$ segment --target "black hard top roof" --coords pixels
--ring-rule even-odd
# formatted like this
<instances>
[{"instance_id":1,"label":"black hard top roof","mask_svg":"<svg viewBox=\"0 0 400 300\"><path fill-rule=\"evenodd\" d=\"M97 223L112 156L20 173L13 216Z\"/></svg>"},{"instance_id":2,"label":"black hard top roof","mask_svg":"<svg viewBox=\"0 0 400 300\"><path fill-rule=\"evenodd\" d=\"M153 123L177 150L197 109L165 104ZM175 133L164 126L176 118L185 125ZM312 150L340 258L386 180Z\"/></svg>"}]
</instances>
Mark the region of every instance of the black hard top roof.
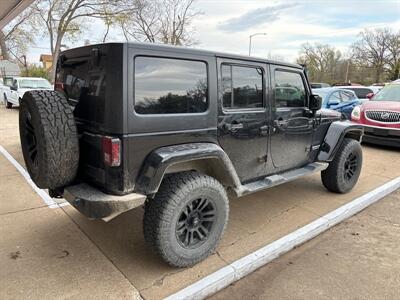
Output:
<instances>
[{"instance_id":1,"label":"black hard top roof","mask_svg":"<svg viewBox=\"0 0 400 300\"><path fill-rule=\"evenodd\" d=\"M163 44L151 43L124 42L123 42L109 43L104 44L113 45L111 44L125 45L130 48L142 49L146 50L165 51L177 53L182 53L194 55L212 56L219 57L249 61L256 62L268 63L296 68L303 69L303 67L297 64L289 63L287 62L270 60L265 58L233 54L221 52L205 50L186 47L180 46L175 46ZM95 45L90 45L77 48L69 49L62 52L62 53L66 53L70 52L75 49L90 47L91 48L97 46ZM96 44L101 45L103 44Z\"/></svg>"},{"instance_id":2,"label":"black hard top roof","mask_svg":"<svg viewBox=\"0 0 400 300\"><path fill-rule=\"evenodd\" d=\"M292 67L302 69L303 67L297 64L279 61L269 60L265 58L234 54L214 51L199 49L192 48L180 46L176 46L163 44L151 43L145 43L127 42L128 47L144 49L155 50L160 50L167 51L184 53L196 55L204 55L235 59L259 62L276 64L279 65Z\"/></svg>"}]
</instances>

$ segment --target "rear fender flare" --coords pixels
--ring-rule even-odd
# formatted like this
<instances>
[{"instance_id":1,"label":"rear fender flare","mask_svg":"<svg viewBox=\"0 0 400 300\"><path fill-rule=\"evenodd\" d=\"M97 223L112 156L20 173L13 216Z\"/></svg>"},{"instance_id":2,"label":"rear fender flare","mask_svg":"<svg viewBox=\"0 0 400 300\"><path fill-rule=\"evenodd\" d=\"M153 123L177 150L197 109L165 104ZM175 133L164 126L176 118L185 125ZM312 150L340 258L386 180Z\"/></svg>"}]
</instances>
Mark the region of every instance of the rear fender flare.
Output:
<instances>
[{"instance_id":1,"label":"rear fender flare","mask_svg":"<svg viewBox=\"0 0 400 300\"><path fill-rule=\"evenodd\" d=\"M330 126L321 145L320 150L318 156L318 161L327 162L332 161L336 154L345 137L351 138L361 142L363 131L363 126L350 121L334 121Z\"/></svg>"},{"instance_id":2,"label":"rear fender flare","mask_svg":"<svg viewBox=\"0 0 400 300\"><path fill-rule=\"evenodd\" d=\"M201 161L206 164L211 164L217 162L217 168L223 176L223 180L216 178L221 181L225 186L232 187L236 194L240 193L242 185L234 167L230 159L221 147L212 143L189 143L187 144L175 145L158 148L149 154L143 164L136 183L135 190L146 195L152 195L157 192L164 177L168 170L177 165L181 165Z\"/></svg>"}]
</instances>

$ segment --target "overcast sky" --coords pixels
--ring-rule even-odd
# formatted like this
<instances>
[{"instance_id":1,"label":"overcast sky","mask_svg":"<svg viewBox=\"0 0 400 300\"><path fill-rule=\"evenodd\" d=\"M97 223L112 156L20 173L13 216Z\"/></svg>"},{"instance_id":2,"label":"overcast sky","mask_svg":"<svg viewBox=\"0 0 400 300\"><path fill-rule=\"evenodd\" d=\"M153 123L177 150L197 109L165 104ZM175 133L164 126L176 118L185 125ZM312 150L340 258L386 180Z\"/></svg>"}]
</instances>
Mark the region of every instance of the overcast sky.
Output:
<instances>
[{"instance_id":1,"label":"overcast sky","mask_svg":"<svg viewBox=\"0 0 400 300\"><path fill-rule=\"evenodd\" d=\"M195 30L195 38L199 43L194 47L199 48L248 55L249 35L260 32L268 34L254 37L252 43L252 55L262 57L277 56L289 61L294 61L297 56L301 44L308 42L328 43L343 51L357 38L357 34L364 28L376 28L389 27L395 30L400 30L400 0L300 0L296 1L287 0L197 0L196 7L204 13L194 22ZM72 44L65 43L70 47L82 45L84 40L88 39L93 43L100 42L104 29L100 21L93 20L87 26L86 35L77 43ZM47 39L41 39L28 55L28 61L33 62L38 62L40 53L49 53ZM112 41L122 41L123 37L114 32Z\"/></svg>"}]
</instances>

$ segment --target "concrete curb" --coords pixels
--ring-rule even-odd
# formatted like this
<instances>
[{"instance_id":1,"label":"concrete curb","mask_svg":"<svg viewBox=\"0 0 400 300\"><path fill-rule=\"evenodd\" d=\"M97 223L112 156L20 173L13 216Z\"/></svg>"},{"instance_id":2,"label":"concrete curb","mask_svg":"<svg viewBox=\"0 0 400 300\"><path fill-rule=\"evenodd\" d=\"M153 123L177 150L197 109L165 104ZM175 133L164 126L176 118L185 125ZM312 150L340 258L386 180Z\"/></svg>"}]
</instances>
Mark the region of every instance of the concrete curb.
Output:
<instances>
[{"instance_id":1,"label":"concrete curb","mask_svg":"<svg viewBox=\"0 0 400 300\"><path fill-rule=\"evenodd\" d=\"M321 233L361 211L370 205L378 201L399 188L400 188L400 176L366 194L357 198L352 201L325 215L299 229L232 263L198 281L189 286L166 298L167 300L184 299L203 299L221 290L229 285L268 263L283 254L313 238Z\"/></svg>"}]
</instances>

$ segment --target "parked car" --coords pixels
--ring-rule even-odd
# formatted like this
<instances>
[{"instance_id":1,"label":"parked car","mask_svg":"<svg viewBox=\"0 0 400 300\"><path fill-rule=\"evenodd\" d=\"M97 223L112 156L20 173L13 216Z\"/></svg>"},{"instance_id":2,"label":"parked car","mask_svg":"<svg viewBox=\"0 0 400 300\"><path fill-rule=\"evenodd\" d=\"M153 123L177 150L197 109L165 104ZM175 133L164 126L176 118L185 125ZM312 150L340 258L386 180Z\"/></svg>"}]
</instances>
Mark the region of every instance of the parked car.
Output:
<instances>
[{"instance_id":1,"label":"parked car","mask_svg":"<svg viewBox=\"0 0 400 300\"><path fill-rule=\"evenodd\" d=\"M324 114L319 97L312 94L304 69L298 65L245 56L153 44L109 43L70 49L61 53L57 66L57 91L29 91L23 96L19 113L21 146L28 171L33 181L41 188L48 188L51 196L63 196L80 212L90 218L109 220L124 212L144 204L143 226L145 239L167 263L179 267L190 266L206 258L216 249L227 224L229 209L227 190L239 197L284 183L321 170L322 183L328 190L338 193L348 193L357 182L362 167L362 150L359 142L362 136L362 125L341 121L337 113Z\"/></svg>"},{"instance_id":2,"label":"parked car","mask_svg":"<svg viewBox=\"0 0 400 300\"><path fill-rule=\"evenodd\" d=\"M379 91L378 87L374 88L374 89L369 87L361 86L334 86L337 88L349 90L353 91L356 95L359 100L363 102L366 101L370 100L369 99L368 95L372 93L373 94L377 92L378 89Z\"/></svg>"},{"instance_id":3,"label":"parked car","mask_svg":"<svg viewBox=\"0 0 400 300\"><path fill-rule=\"evenodd\" d=\"M311 88L314 89L321 88L325 88L330 87L330 85L326 83L311 83Z\"/></svg>"},{"instance_id":4,"label":"parked car","mask_svg":"<svg viewBox=\"0 0 400 300\"><path fill-rule=\"evenodd\" d=\"M5 89L4 83L2 78L0 78L0 102L2 102L3 104L4 100L4 91L3 93L4 87Z\"/></svg>"},{"instance_id":5,"label":"parked car","mask_svg":"<svg viewBox=\"0 0 400 300\"><path fill-rule=\"evenodd\" d=\"M391 84L387 85L377 94L371 98L371 101L366 102L354 109L352 113L352 121L363 125L365 134L362 141L378 144L392 146L400 146L400 82L394 82Z\"/></svg>"},{"instance_id":6,"label":"parked car","mask_svg":"<svg viewBox=\"0 0 400 300\"><path fill-rule=\"evenodd\" d=\"M7 108L12 108L13 104L18 106L25 92L33 90L52 90L53 88L49 81L43 78L31 77L14 77L11 85L8 92L5 95L5 102Z\"/></svg>"},{"instance_id":7,"label":"parked car","mask_svg":"<svg viewBox=\"0 0 400 300\"><path fill-rule=\"evenodd\" d=\"M7 76L2 78L2 85L0 85L0 99L6 106L7 102L8 101L6 101L9 96L10 92L10 87L12 84L13 77L12 77Z\"/></svg>"},{"instance_id":8,"label":"parked car","mask_svg":"<svg viewBox=\"0 0 400 300\"><path fill-rule=\"evenodd\" d=\"M340 112L347 119L351 119L351 113L354 107L361 104L360 100L359 100L354 92L350 90L341 89L334 87L329 88L313 89L313 93L321 97L322 99L322 107L327 109L331 109Z\"/></svg>"}]
</instances>

